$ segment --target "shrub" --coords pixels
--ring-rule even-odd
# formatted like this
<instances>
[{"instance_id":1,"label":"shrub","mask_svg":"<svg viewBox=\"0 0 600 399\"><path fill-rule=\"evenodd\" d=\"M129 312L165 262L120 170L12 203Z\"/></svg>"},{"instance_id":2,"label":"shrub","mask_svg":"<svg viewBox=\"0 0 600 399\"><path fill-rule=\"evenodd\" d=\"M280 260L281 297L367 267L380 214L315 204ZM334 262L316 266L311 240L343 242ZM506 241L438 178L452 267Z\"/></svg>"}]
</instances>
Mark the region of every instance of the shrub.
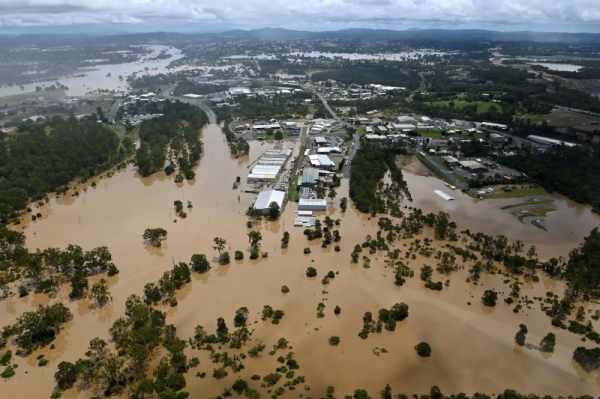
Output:
<instances>
[{"instance_id":1,"label":"shrub","mask_svg":"<svg viewBox=\"0 0 600 399\"><path fill-rule=\"evenodd\" d=\"M425 342L421 342L414 347L417 353L420 357L430 357L431 353L431 348L429 344Z\"/></svg>"},{"instance_id":2,"label":"shrub","mask_svg":"<svg viewBox=\"0 0 600 399\"><path fill-rule=\"evenodd\" d=\"M315 268L311 267L308 267L306 271L306 276L312 278L317 276L317 270Z\"/></svg>"},{"instance_id":3,"label":"shrub","mask_svg":"<svg viewBox=\"0 0 600 399\"><path fill-rule=\"evenodd\" d=\"M331 336L328 340L329 345L333 346L337 346L340 342L340 338L337 336Z\"/></svg>"},{"instance_id":4,"label":"shrub","mask_svg":"<svg viewBox=\"0 0 600 399\"><path fill-rule=\"evenodd\" d=\"M285 285L283 287L282 285L281 292L285 294L290 292L289 288Z\"/></svg>"}]
</instances>

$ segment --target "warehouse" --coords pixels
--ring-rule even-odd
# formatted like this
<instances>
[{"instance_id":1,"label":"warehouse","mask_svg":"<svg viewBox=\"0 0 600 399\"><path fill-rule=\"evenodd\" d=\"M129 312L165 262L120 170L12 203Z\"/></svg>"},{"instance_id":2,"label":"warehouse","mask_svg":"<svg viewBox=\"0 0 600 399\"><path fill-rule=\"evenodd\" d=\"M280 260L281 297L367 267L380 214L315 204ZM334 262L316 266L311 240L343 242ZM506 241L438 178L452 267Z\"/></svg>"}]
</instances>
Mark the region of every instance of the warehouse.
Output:
<instances>
[{"instance_id":1,"label":"warehouse","mask_svg":"<svg viewBox=\"0 0 600 399\"><path fill-rule=\"evenodd\" d=\"M268 214L270 205L273 202L277 203L280 209L282 210L285 196L285 192L276 190L267 190L259 193L255 201L253 206L264 214Z\"/></svg>"},{"instance_id":2,"label":"warehouse","mask_svg":"<svg viewBox=\"0 0 600 399\"><path fill-rule=\"evenodd\" d=\"M326 155L309 155L308 157L310 162L312 166L319 168L327 168L335 166L335 163Z\"/></svg>"},{"instance_id":3,"label":"warehouse","mask_svg":"<svg viewBox=\"0 0 600 399\"><path fill-rule=\"evenodd\" d=\"M298 211L325 211L327 206L326 199L299 199Z\"/></svg>"},{"instance_id":4,"label":"warehouse","mask_svg":"<svg viewBox=\"0 0 600 399\"><path fill-rule=\"evenodd\" d=\"M535 143L547 146L557 146L564 145L568 147L572 147L577 145L578 144L563 141L535 135L528 135L527 139Z\"/></svg>"},{"instance_id":5,"label":"warehouse","mask_svg":"<svg viewBox=\"0 0 600 399\"><path fill-rule=\"evenodd\" d=\"M299 185L302 187L314 187L319 178L319 170L315 168L306 167L303 172L303 174L301 178L300 179Z\"/></svg>"},{"instance_id":6,"label":"warehouse","mask_svg":"<svg viewBox=\"0 0 600 399\"><path fill-rule=\"evenodd\" d=\"M459 165L466 170L472 173L484 173L488 171L488 168L476 161L458 161Z\"/></svg>"}]
</instances>

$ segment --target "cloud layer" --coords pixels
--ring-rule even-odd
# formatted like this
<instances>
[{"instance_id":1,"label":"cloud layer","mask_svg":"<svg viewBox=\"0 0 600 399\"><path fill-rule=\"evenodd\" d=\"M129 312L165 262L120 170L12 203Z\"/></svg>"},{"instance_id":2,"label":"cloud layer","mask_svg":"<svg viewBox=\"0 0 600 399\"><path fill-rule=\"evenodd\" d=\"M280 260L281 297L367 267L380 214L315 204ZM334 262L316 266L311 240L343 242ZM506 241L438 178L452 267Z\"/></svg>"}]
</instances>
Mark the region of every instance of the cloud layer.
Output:
<instances>
[{"instance_id":1,"label":"cloud layer","mask_svg":"<svg viewBox=\"0 0 600 399\"><path fill-rule=\"evenodd\" d=\"M487 28L508 30L544 28L557 31L600 31L600 0L359 0L123 0L0 0L0 27L25 27L98 24L131 26L138 30L156 30L156 26L164 30L177 31L179 26L193 24L215 28L239 27L248 28L270 26L296 29L325 30L352 27L364 27L402 29L412 27L471 28Z\"/></svg>"}]
</instances>

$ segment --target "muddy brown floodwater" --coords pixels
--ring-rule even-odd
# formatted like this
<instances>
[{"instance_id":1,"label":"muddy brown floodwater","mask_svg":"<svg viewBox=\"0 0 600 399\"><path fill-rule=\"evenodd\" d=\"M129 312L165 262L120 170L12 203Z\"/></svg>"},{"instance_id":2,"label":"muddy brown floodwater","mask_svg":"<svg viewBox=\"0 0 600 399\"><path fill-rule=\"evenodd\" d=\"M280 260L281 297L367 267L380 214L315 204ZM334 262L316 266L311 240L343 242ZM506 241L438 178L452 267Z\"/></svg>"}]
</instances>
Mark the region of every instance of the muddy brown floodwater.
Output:
<instances>
[{"instance_id":1,"label":"muddy brown floodwater","mask_svg":"<svg viewBox=\"0 0 600 399\"><path fill-rule=\"evenodd\" d=\"M289 340L300 366L295 376L305 375L310 394L301 385L287 396L324 396L328 385L336 387L336 397L351 394L357 388L367 389L374 398L387 382L397 392L426 394L432 385L438 385L444 393L500 393L505 387L538 394L563 395L598 394L600 390L597 378L582 371L571 360L574 348L583 344L576 335L551 327L550 321L536 306L517 314L501 302L494 310L480 306L481 292L492 287L506 294L509 290L501 276L485 275L477 286L465 282L466 271L459 271L449 278L451 285L440 292L427 291L416 276L401 287L394 286L393 270L385 267L383 254L372 255L370 269L349 263L352 247L377 231L376 219L372 220L350 207L344 215L338 209L339 198L347 195L347 180L339 188L337 197L326 213L341 220L341 252L320 248L320 242L308 242L300 229L292 227L297 205L290 202L280 220L256 227L263 235L262 250L270 253L267 259L249 261L245 212L256 196L231 189L237 175L244 183L248 165L271 145L252 143L250 157L232 159L220 128L212 124L204 132L205 152L196 170L196 180L179 185L160 173L148 178L139 178L131 165L109 178L96 179L96 187L79 188L81 196L55 198L41 208L42 218L17 227L25 229L28 248L64 247L71 242L87 249L106 244L121 272L108 280L114 301L100 310L90 310L88 301L69 302L66 286L55 299L40 294L22 298L12 297L0 303L0 326L11 324L18 315L38 305L64 301L75 316L55 340L56 349L41 349L25 359L17 358L17 375L0 383L3 396L26 398L48 397L54 386L53 375L60 360L74 361L83 356L92 337L107 339L112 322L123 314L125 299L133 293L142 294L145 283L157 281L175 262L188 261L193 253L204 253L213 259L212 239L217 236L225 238L231 251L245 250L246 260L222 267L215 265L206 275L194 275L191 283L177 293L178 307L160 307L168 313L167 322L175 325L181 338L188 339L198 323L213 332L218 317L224 317L231 327L235 310L245 305L250 311L250 328L256 329L245 350L261 341L268 346L259 359L244 359L245 370L218 381L211 377L214 365L203 352L187 349L188 356L198 356L202 364L186 373L187 387L193 399L217 396L239 376L248 380L252 388L260 389L260 384L249 379L254 374L265 375L280 366L275 357L266 353L281 336ZM478 203L455 191L456 201L444 201L431 191L445 186L435 178L405 174L416 206L428 211L446 210L462 229L505 235L537 246L541 257L568 253L599 220L589 210L559 199L558 209L548 220L549 233L522 224L494 204ZM365 341L358 337L364 312L389 307L398 301L409 304L410 316L393 331L370 335ZM514 336L520 323L528 325L527 341L536 345L551 330L558 337L555 353L543 357L537 349L515 347ZM164 227L169 237L161 249L144 247L141 234L148 227ZM523 286L522 293L531 297L562 289L561 284L543 279L539 284ZM261 321L259 314L266 303L286 313L279 326ZM173 200L191 201L194 207L186 219L176 218L172 210ZM422 340L431 343L432 357L419 359L412 347ZM283 250L278 245L284 230L291 232L290 248ZM408 263L417 273L422 263L433 264L434 260L418 257ZM329 269L339 273L325 288L319 281ZM45 369L37 367L35 357L42 352L51 362ZM68 391L63 398L92 397L91 392ZM318 277L309 280L304 271L311 265L318 269ZM341 337L340 346L330 347L327 341L332 334ZM319 301L326 305L324 318L315 317ZM197 371L208 373L205 379L194 377ZM336 304L342 308L338 317L332 312ZM290 288L288 295L280 292L282 284ZM311 247L311 255L303 255L304 247ZM395 246L401 248L410 241L399 241ZM447 279L436 274L435 281Z\"/></svg>"}]
</instances>

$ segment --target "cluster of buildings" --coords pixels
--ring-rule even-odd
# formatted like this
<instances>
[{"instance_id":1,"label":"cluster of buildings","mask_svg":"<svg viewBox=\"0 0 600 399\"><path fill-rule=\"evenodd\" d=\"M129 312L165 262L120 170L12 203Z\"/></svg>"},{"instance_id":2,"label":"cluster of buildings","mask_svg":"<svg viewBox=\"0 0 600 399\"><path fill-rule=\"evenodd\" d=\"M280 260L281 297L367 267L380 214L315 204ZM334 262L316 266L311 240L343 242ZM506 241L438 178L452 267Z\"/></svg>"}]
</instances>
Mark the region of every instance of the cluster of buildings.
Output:
<instances>
[{"instance_id":1,"label":"cluster of buildings","mask_svg":"<svg viewBox=\"0 0 600 399\"><path fill-rule=\"evenodd\" d=\"M122 123L128 124L132 126L136 126L143 122L143 121L148 120L154 119L162 116L164 114L139 114L137 115L124 115L121 119Z\"/></svg>"},{"instance_id":2,"label":"cluster of buildings","mask_svg":"<svg viewBox=\"0 0 600 399\"><path fill-rule=\"evenodd\" d=\"M322 92L326 92L331 99L342 100L366 99L376 97L384 97L392 93L406 90L405 87L399 87L376 84L368 84L364 86L351 85L347 88L344 88L335 81L330 79L329 81L316 82L316 84L321 86L317 90Z\"/></svg>"},{"instance_id":3,"label":"cluster of buildings","mask_svg":"<svg viewBox=\"0 0 600 399\"><path fill-rule=\"evenodd\" d=\"M275 149L266 151L255 163L247 177L247 181L251 182L274 183L282 169L292 153L292 150L284 148L280 150Z\"/></svg>"},{"instance_id":4,"label":"cluster of buildings","mask_svg":"<svg viewBox=\"0 0 600 399\"><path fill-rule=\"evenodd\" d=\"M311 125L309 129L309 134L312 135L319 134L323 134L329 131L333 128L337 126L338 122L332 119L328 119L316 118L311 121Z\"/></svg>"}]
</instances>

